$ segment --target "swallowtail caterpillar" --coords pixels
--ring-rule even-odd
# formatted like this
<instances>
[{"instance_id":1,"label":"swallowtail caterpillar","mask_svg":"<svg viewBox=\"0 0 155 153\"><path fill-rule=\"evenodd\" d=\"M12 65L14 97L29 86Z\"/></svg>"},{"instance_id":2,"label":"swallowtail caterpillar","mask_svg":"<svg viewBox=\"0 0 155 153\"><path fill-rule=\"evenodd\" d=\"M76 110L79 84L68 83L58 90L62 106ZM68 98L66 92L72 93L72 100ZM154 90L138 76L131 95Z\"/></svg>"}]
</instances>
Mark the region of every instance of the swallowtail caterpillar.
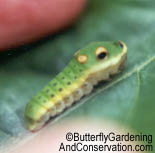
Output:
<instances>
[{"instance_id":1,"label":"swallowtail caterpillar","mask_svg":"<svg viewBox=\"0 0 155 153\"><path fill-rule=\"evenodd\" d=\"M35 96L31 100L26 106L25 111L25 122L26 126L30 131L34 131L38 130L45 125L49 119L63 112L64 109L71 106L72 104L81 99L84 95L88 95L92 90L94 85L96 85L99 81L104 80L108 80L110 76L118 73L124 64L126 60L127 56L127 48L124 43L120 41L114 42L96 42L92 43L76 52L74 56L66 67L51 81Z\"/></svg>"}]
</instances>

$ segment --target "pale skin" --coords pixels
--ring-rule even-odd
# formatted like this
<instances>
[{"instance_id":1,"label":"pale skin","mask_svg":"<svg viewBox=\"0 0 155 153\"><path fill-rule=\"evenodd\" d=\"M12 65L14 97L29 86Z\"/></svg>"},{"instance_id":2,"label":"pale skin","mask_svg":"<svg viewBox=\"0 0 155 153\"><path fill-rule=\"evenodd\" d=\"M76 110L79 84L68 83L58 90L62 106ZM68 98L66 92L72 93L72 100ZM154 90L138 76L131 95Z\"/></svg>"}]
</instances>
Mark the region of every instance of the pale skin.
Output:
<instances>
[{"instance_id":1,"label":"pale skin","mask_svg":"<svg viewBox=\"0 0 155 153\"><path fill-rule=\"evenodd\" d=\"M81 134L85 133L89 131L91 135L92 134L97 134L100 132L104 132L104 134L108 134L111 132L113 132L117 134L126 134L128 131L130 134L134 133L133 131L124 126L120 124L118 124L113 121L111 122L104 119L99 119L95 120L88 118L83 118L76 118L69 120L61 120L53 125L49 124L44 128L38 132L36 136L33 137L23 144L21 144L21 139L19 143L15 145L16 149L12 149L14 150L6 153L44 153L42 152L49 153L64 153L68 151L62 151L64 150L59 151L59 150L61 142L65 144L72 144L75 142L71 141L66 141L65 137L68 132L75 132L75 131ZM139 142L133 141L129 141L124 142L120 142L124 145L135 145ZM111 142L107 141L106 145L111 145L119 143L115 141ZM96 144L98 143L91 141L93 142L87 142L87 144ZM124 151L114 151L117 153L124 153ZM111 153L113 151L107 151L107 153ZM132 152L130 151L126 151L127 153L131 153ZM100 144L105 144L102 142L100 142ZM70 151L70 153L74 152L76 151ZM134 153L136 153L136 151L131 151Z\"/></svg>"},{"instance_id":2,"label":"pale skin","mask_svg":"<svg viewBox=\"0 0 155 153\"><path fill-rule=\"evenodd\" d=\"M121 68L124 64L127 57L127 48L124 43L120 41L114 42L96 42L92 43L81 49L76 52L73 58L62 72L61 72L46 86L34 97L31 100L27 105L25 109L25 119L26 127L31 131L36 131L43 127L50 118L52 118L61 113L67 108L72 106L72 104L78 101L85 95L90 94L93 89L93 86L102 80L109 80L110 76L119 73Z\"/></svg>"},{"instance_id":3,"label":"pale skin","mask_svg":"<svg viewBox=\"0 0 155 153\"><path fill-rule=\"evenodd\" d=\"M44 1L40 0L33 0L29 1L23 0L0 0L0 41L0 52L3 51L7 50L9 48L16 47L20 45L26 44L30 42L34 42L39 39L48 35L53 34L63 29L74 22L81 13L82 10L84 10L86 3L87 0L48 0Z\"/></svg>"}]
</instances>

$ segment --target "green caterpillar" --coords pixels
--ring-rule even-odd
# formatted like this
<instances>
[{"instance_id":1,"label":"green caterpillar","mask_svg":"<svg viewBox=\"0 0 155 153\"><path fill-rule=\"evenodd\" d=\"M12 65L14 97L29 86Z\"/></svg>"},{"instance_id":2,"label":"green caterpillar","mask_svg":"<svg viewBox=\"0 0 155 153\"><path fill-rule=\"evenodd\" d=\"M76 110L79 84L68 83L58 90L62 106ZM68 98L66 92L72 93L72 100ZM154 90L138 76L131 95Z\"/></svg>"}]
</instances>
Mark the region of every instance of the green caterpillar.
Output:
<instances>
[{"instance_id":1,"label":"green caterpillar","mask_svg":"<svg viewBox=\"0 0 155 153\"><path fill-rule=\"evenodd\" d=\"M120 69L124 64L126 60L127 54L127 48L125 44L120 41L115 42L96 42L92 43L76 52L73 58L65 68L62 72L61 72L51 81L35 96L31 100L26 106L25 111L25 123L27 128L31 131L35 131L39 129L45 125L50 118L55 116L61 113L66 108L71 106L75 102L81 99L82 96L87 95L92 91L94 85L96 85L99 81L104 80L108 80L110 75L118 73Z\"/></svg>"}]
</instances>

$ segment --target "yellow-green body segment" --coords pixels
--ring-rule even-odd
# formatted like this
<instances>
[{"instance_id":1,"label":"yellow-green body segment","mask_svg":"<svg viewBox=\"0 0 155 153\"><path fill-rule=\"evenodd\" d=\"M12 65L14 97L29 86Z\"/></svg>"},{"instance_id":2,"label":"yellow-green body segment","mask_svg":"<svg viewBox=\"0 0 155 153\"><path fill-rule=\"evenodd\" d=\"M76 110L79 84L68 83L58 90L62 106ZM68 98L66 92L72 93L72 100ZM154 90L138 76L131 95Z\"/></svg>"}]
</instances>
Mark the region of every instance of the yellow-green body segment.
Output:
<instances>
[{"instance_id":1,"label":"yellow-green body segment","mask_svg":"<svg viewBox=\"0 0 155 153\"><path fill-rule=\"evenodd\" d=\"M65 108L69 107L78 100L85 95L88 95L92 90L94 85L96 85L99 81L104 80L108 80L110 75L115 74L119 72L121 67L123 66L127 56L127 48L125 44L120 41L115 42L95 42L90 44L84 48L76 52L74 56L69 63L62 72L61 72L51 81L35 96L31 100L26 106L25 111L25 123L27 127L30 131L35 131L39 129L44 126L47 121L51 118L61 113Z\"/></svg>"}]
</instances>

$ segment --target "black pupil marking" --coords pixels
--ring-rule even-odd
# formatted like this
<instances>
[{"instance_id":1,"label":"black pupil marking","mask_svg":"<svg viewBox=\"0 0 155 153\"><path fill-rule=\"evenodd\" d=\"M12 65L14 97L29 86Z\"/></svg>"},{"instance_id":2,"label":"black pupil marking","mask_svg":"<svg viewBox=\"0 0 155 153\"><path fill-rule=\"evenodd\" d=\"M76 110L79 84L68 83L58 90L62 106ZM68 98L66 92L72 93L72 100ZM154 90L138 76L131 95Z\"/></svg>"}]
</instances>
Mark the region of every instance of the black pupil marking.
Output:
<instances>
[{"instance_id":1,"label":"black pupil marking","mask_svg":"<svg viewBox=\"0 0 155 153\"><path fill-rule=\"evenodd\" d=\"M63 89L61 88L59 88L60 93Z\"/></svg>"},{"instance_id":2,"label":"black pupil marking","mask_svg":"<svg viewBox=\"0 0 155 153\"><path fill-rule=\"evenodd\" d=\"M120 41L119 43L120 47L123 48L124 47L122 43Z\"/></svg>"},{"instance_id":3,"label":"black pupil marking","mask_svg":"<svg viewBox=\"0 0 155 153\"><path fill-rule=\"evenodd\" d=\"M105 52L100 53L97 57L99 58L97 59L104 59L106 57L107 53Z\"/></svg>"}]
</instances>

